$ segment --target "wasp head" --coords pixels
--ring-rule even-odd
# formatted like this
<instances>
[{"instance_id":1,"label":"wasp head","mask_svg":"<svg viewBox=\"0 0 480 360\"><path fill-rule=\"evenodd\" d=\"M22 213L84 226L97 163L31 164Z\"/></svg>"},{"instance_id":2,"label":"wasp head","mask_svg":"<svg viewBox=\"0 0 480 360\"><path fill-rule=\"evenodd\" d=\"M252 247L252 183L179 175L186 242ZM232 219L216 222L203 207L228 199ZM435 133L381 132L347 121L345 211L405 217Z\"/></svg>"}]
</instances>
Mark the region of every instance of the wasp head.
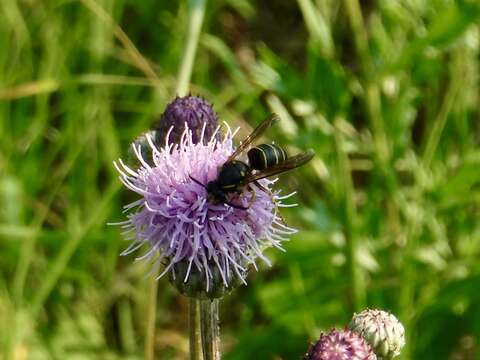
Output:
<instances>
[{"instance_id":1,"label":"wasp head","mask_svg":"<svg viewBox=\"0 0 480 360\"><path fill-rule=\"evenodd\" d=\"M209 201L213 202L214 203L227 203L228 201L227 193L221 188L218 182L214 180L215 181L212 181L208 182L206 187L208 195Z\"/></svg>"}]
</instances>

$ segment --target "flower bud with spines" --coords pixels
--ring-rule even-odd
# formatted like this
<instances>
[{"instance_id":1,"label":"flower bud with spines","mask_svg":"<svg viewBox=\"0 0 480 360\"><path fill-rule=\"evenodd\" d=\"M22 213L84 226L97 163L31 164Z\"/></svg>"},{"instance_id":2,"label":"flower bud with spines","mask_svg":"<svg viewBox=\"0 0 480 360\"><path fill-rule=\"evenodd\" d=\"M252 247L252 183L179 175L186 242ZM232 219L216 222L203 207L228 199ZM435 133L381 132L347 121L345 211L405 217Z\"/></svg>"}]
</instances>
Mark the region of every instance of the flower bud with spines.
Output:
<instances>
[{"instance_id":1,"label":"flower bud with spines","mask_svg":"<svg viewBox=\"0 0 480 360\"><path fill-rule=\"evenodd\" d=\"M201 97L189 95L184 97L176 97L172 102L168 104L155 127L155 143L162 148L168 140L168 144L179 144L181 138L186 126L192 131L192 143L195 144L200 141L207 142L214 136L216 140L220 140L221 134L217 131L218 123L218 117L211 104Z\"/></svg>"},{"instance_id":2,"label":"flower bud with spines","mask_svg":"<svg viewBox=\"0 0 480 360\"><path fill-rule=\"evenodd\" d=\"M373 347L375 352L381 359L389 360L399 355L402 348L405 344L405 331L403 326L393 314L380 310L372 309L368 309L359 313L355 313L350 323L349 328L361 336Z\"/></svg>"}]
</instances>

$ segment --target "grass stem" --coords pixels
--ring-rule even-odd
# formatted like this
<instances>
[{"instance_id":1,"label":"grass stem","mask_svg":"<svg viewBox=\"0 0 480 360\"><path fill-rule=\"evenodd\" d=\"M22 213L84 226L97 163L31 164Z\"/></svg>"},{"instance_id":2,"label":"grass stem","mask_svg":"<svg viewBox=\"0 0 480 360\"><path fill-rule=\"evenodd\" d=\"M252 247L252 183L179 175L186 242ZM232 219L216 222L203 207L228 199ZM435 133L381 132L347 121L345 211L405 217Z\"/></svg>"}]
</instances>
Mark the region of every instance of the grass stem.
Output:
<instances>
[{"instance_id":1,"label":"grass stem","mask_svg":"<svg viewBox=\"0 0 480 360\"><path fill-rule=\"evenodd\" d=\"M206 5L206 0L189 0L189 17L186 43L178 75L178 79L176 91L178 96L184 96L188 93L189 85L193 69L193 67L196 51L198 46L199 38L204 17Z\"/></svg>"},{"instance_id":2,"label":"grass stem","mask_svg":"<svg viewBox=\"0 0 480 360\"><path fill-rule=\"evenodd\" d=\"M459 81L452 80L453 83L450 86L437 116L434 121L432 128L428 137L426 143L423 154L423 164L425 168L429 168L433 159L435 153L438 145L440 141L441 136L447 122L448 116L450 113L457 95L459 88Z\"/></svg>"},{"instance_id":3,"label":"grass stem","mask_svg":"<svg viewBox=\"0 0 480 360\"><path fill-rule=\"evenodd\" d=\"M80 0L83 5L90 10L113 29L113 34L120 42L125 49L126 52L131 59L133 64L144 73L147 78L153 81L158 80L158 76L153 69L147 59L145 59L128 36L119 25L115 23L114 19L98 4L92 0Z\"/></svg>"},{"instance_id":4,"label":"grass stem","mask_svg":"<svg viewBox=\"0 0 480 360\"><path fill-rule=\"evenodd\" d=\"M358 262L358 252L357 225L358 221L355 200L355 192L352 179L350 165L348 155L345 150L345 143L342 132L336 124L335 129L335 141L337 157L340 187L339 191L341 196L340 203L342 204L341 213L347 245L347 259L349 268L353 309L357 311L361 309L365 303L366 291L361 269Z\"/></svg>"},{"instance_id":5,"label":"grass stem","mask_svg":"<svg viewBox=\"0 0 480 360\"><path fill-rule=\"evenodd\" d=\"M157 302L158 282L156 278L156 274L151 274L153 275L149 278L148 291L147 315L146 324L146 337L144 351L144 356L145 360L155 360L155 332L156 314Z\"/></svg>"},{"instance_id":6,"label":"grass stem","mask_svg":"<svg viewBox=\"0 0 480 360\"><path fill-rule=\"evenodd\" d=\"M344 0L347 12L349 18L353 36L356 48L361 60L363 68L366 74L370 75L372 71L371 61L368 46L368 35L365 26L362 14L360 5L358 0Z\"/></svg>"},{"instance_id":7,"label":"grass stem","mask_svg":"<svg viewBox=\"0 0 480 360\"><path fill-rule=\"evenodd\" d=\"M105 222L106 210L105 210L113 197L120 188L120 182L113 182L107 190L97 209L90 216L85 223L84 227L73 233L67 241L51 265L48 272L39 289L33 298L31 307L32 317L36 317L48 298L63 273L75 251L90 229L95 225Z\"/></svg>"}]
</instances>

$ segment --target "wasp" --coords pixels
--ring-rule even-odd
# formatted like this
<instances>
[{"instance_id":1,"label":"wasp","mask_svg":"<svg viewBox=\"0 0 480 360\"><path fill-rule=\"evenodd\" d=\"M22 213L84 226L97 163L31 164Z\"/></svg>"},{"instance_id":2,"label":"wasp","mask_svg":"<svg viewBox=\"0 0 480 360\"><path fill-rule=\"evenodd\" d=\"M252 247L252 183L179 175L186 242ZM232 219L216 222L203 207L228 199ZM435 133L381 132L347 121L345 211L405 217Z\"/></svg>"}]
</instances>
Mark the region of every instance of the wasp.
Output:
<instances>
[{"instance_id":1,"label":"wasp","mask_svg":"<svg viewBox=\"0 0 480 360\"><path fill-rule=\"evenodd\" d=\"M262 190L267 191L257 180L283 173L303 165L312 159L315 152L311 149L289 158L284 149L277 145L273 144L261 144L250 149L247 153L248 163L237 159L252 143L256 139L275 123L279 121L279 117L273 114L268 117L255 128L252 133L245 138L220 168L216 179L208 182L206 186L196 179L190 176L193 181L205 188L208 194L209 201L218 204L223 203L235 208L245 210L249 208L234 204L229 200L232 194L241 194L246 187L252 183Z\"/></svg>"}]
</instances>

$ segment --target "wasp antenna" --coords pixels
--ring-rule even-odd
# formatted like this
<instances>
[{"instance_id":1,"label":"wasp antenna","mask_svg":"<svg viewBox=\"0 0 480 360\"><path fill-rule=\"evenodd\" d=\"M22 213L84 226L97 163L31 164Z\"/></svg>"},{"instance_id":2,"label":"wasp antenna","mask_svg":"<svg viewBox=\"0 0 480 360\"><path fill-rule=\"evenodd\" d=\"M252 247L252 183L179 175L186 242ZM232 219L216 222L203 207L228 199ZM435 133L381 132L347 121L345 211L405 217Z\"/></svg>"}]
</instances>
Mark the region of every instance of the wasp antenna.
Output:
<instances>
[{"instance_id":1,"label":"wasp antenna","mask_svg":"<svg viewBox=\"0 0 480 360\"><path fill-rule=\"evenodd\" d=\"M193 177L190 175L189 176L191 180L192 180L199 185L206 189L206 186L198 180Z\"/></svg>"}]
</instances>

